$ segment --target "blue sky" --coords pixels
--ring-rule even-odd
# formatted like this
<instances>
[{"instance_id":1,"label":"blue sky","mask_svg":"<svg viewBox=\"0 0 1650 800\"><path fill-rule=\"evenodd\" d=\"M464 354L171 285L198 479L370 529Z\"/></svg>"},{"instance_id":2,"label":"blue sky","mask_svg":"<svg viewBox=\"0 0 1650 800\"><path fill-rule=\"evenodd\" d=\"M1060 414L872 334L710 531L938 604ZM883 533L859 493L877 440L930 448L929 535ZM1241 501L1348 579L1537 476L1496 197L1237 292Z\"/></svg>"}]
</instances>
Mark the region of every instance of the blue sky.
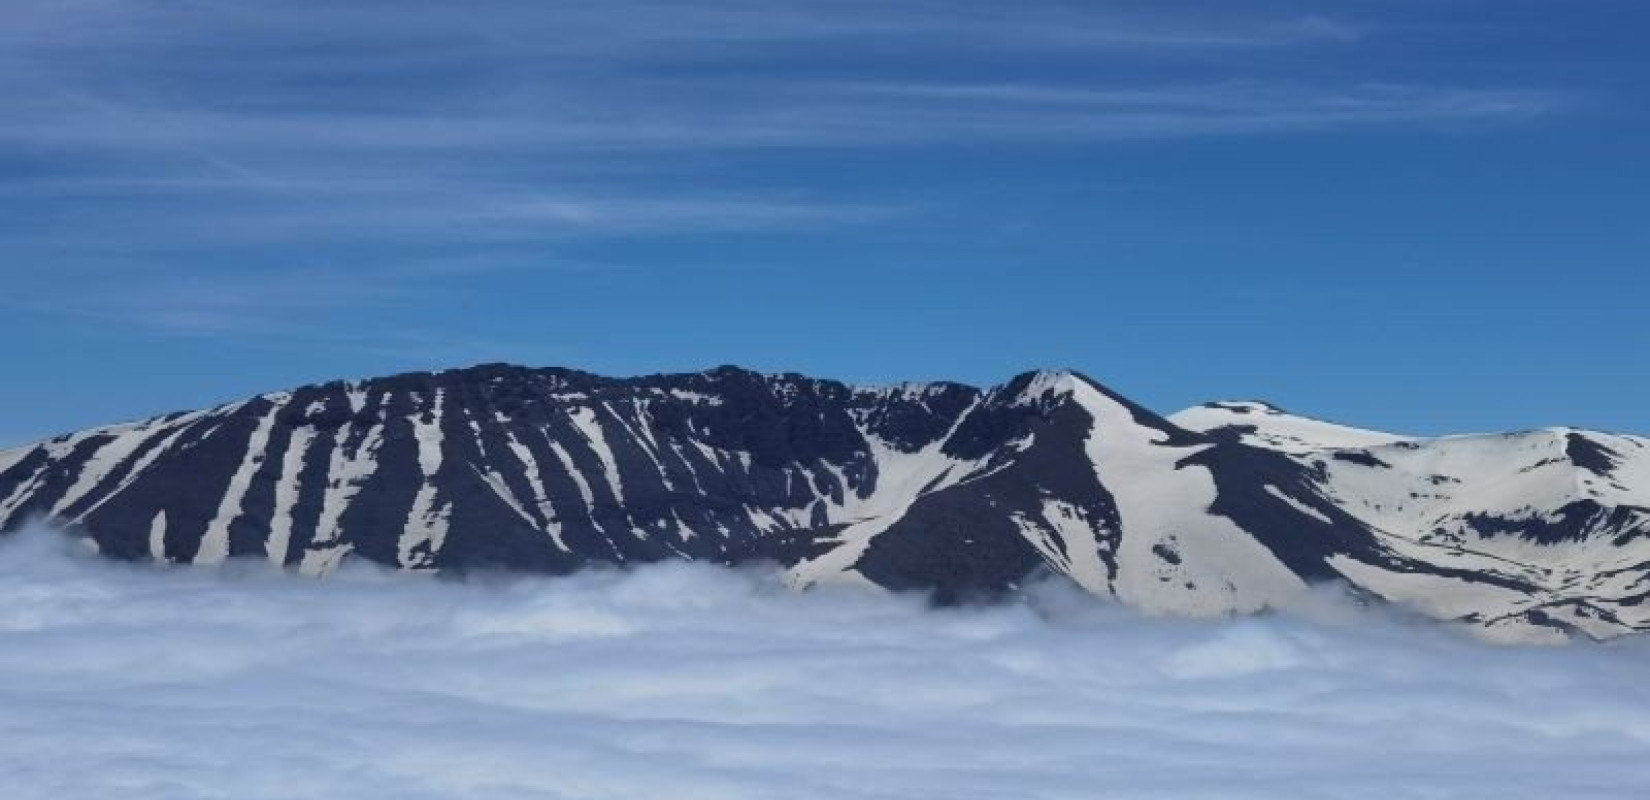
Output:
<instances>
[{"instance_id":1,"label":"blue sky","mask_svg":"<svg viewBox=\"0 0 1650 800\"><path fill-rule=\"evenodd\" d=\"M1347 0L1343 2L771 2L628 0L581 2L8 0L0 17L0 334L7 343L0 443L318 380L492 361L574 366L611 374L693 370L727 362L866 382L947 378L987 384L1032 367L1071 366L1164 411L1216 398L1263 398L1304 413L1419 433L1574 425L1648 433L1644 264L1650 245L1650 119L1642 38L1650 8L1632 0Z\"/></svg>"}]
</instances>

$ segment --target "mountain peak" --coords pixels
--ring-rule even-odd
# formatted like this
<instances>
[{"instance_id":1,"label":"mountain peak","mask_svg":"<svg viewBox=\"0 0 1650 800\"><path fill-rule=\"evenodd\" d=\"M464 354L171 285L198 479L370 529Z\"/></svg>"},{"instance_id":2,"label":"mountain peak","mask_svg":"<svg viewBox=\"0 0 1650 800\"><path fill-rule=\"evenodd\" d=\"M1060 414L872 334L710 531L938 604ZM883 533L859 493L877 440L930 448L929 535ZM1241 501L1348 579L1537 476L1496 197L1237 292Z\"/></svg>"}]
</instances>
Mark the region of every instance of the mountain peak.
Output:
<instances>
[{"instance_id":1,"label":"mountain peak","mask_svg":"<svg viewBox=\"0 0 1650 800\"><path fill-rule=\"evenodd\" d=\"M308 386L208 409L87 430L0 454L0 531L41 516L78 529L106 556L207 565L242 556L308 574L324 574L348 557L413 571L505 569L560 573L591 564L687 559L727 564L763 559L784 564L799 581L844 580L935 592L942 599L996 596L1048 572L1157 612L1208 614L1245 611L1282 603L1312 580L1345 580L1365 592L1504 635L1579 634L1601 638L1650 627L1650 441L1566 429L1541 435L1414 439L1291 415L1266 402L1211 403L1165 418L1072 369L1037 369L985 390L948 381L863 387L791 373L766 374L731 365L690 373L611 378L571 369L486 365Z\"/></svg>"}]
</instances>

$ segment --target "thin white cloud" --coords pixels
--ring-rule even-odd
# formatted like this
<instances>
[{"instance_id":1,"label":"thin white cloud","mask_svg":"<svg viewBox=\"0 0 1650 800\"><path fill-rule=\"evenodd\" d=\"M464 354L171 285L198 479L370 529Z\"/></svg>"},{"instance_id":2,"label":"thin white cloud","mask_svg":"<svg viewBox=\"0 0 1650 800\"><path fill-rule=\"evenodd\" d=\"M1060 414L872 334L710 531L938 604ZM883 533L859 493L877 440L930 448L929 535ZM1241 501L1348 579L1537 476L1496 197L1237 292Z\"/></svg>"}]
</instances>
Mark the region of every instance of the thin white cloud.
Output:
<instances>
[{"instance_id":1,"label":"thin white cloud","mask_svg":"<svg viewBox=\"0 0 1650 800\"><path fill-rule=\"evenodd\" d=\"M615 0L605 3L550 2L527 4L481 0L458 7L440 0L402 0L364 3L290 2L276 6L245 2L152 4L127 0L15 0L0 41L21 48L198 45L202 32L261 33L270 41L299 36L320 46L306 54L349 58L348 49L325 47L350 40L414 57L410 42L438 55L472 53L472 48L536 50L582 57L590 52L671 55L703 49L778 42L792 45L879 37L938 49L990 44L1005 48L1153 49L1264 48L1353 40L1361 35L1360 25L1322 14L1271 13L1261 8L1233 13L1206 6L1193 15L1155 3L1129 2L1089 3L1035 2L1023 4L1009 14L991 0L779 0L775 2L716 0L687 4L658 0Z\"/></svg>"},{"instance_id":2,"label":"thin white cloud","mask_svg":"<svg viewBox=\"0 0 1650 800\"><path fill-rule=\"evenodd\" d=\"M253 165L261 161L316 166L344 166L352 158L471 152L499 157L526 151L550 153L560 149L591 157L602 153L785 147L815 148L962 143L984 139L1056 141L1084 138L1178 137L1463 120L1516 120L1571 107L1573 100L1556 91L1383 84L1327 85L1219 81L1205 84L1091 86L1066 82L1004 83L869 81L854 84L738 77L730 80L672 80L642 86L626 97L546 99L535 108L407 109L376 113L290 110L240 111L121 106L102 98L90 113L71 104L20 104L0 125L0 143L86 149L96 153L172 154L198 159L205 167L252 186L283 181ZM675 102L658 102L674 92Z\"/></svg>"},{"instance_id":3,"label":"thin white cloud","mask_svg":"<svg viewBox=\"0 0 1650 800\"><path fill-rule=\"evenodd\" d=\"M1642 759L1650 740L1650 652L1642 641L1557 648L1495 648L1454 633L1326 603L1311 619L1283 616L1224 621L1151 619L1055 590L1027 604L936 612L918 599L847 590L790 595L766 574L678 564L564 577L435 581L356 568L322 582L270 575L261 565L233 564L225 571L125 566L70 556L65 539L33 531L0 543L0 766L14 799L378 797L417 798L773 798L851 800L934 798L1256 798L1463 798L1638 797L1650 790Z\"/></svg>"},{"instance_id":4,"label":"thin white cloud","mask_svg":"<svg viewBox=\"0 0 1650 800\"><path fill-rule=\"evenodd\" d=\"M873 152L881 165L988 145L1028 152L1049 145L1104 147L1127 141L1509 124L1567 108L1567 94L1542 87L1470 85L1439 75L1397 86L1345 64L1379 31L1351 13L1308 13L1286 5L1031 2L1011 9L986 0L873 2L615 0L611 2L178 2L127 0L14 0L0 25L0 214L0 271L36 274L12 286L14 303L44 295L74 314L130 309L132 320L206 332L258 327L283 310L311 308L292 295L323 262L328 282L383 286L382 273L360 262L450 255L451 272L487 268L479 254L654 236L855 235L918 227L938 194L932 185L887 186L862 157ZM166 257L224 285L211 292L142 282L142 263ZM123 259L135 268L101 272L95 284L52 283L40 276ZM400 282L439 294L427 271L408 269ZM369 308L377 294L371 288L318 298L360 297ZM263 284L277 286L262 306L245 301Z\"/></svg>"},{"instance_id":5,"label":"thin white cloud","mask_svg":"<svg viewBox=\"0 0 1650 800\"><path fill-rule=\"evenodd\" d=\"M501 5L482 9L436 2L363 9L324 4L274 7L245 3L166 6L112 0L68 5L27 1L15 14L19 65L0 84L9 112L0 123L0 142L108 154L174 152L248 183L279 179L292 162L333 165L376 154L387 159L408 152L468 151L512 158L518 152L864 146L907 143L964 143L984 135L1036 140L1082 136L1225 135L1253 130L1468 117L1517 117L1548 96L1527 90L1420 85L1375 96L1363 82L1282 83L1265 64L1201 60L1210 50L1354 46L1360 37L1352 25L1329 17L1271 17L1266 12L1195 14L1038 2L1006 15L992 3L655 3ZM1043 74L1042 82L981 84L977 74L993 65L1006 74ZM1103 87L1049 84L1047 74L1112 76ZM859 77L870 91L846 96L818 78ZM927 102L915 108L868 101L870 95L914 94ZM1194 54L1179 70L1164 69L1163 54ZM925 46L946 54L938 61L912 61ZM922 88L910 76L955 73ZM992 55L1004 43L1023 43L1026 53ZM1328 107L1336 96L1355 102L1357 113ZM827 40L831 50L815 54L804 43ZM741 50L729 42L769 42L772 46ZM1229 85L1232 78L1255 80L1251 87ZM1028 100L1043 108L1027 118Z\"/></svg>"}]
</instances>

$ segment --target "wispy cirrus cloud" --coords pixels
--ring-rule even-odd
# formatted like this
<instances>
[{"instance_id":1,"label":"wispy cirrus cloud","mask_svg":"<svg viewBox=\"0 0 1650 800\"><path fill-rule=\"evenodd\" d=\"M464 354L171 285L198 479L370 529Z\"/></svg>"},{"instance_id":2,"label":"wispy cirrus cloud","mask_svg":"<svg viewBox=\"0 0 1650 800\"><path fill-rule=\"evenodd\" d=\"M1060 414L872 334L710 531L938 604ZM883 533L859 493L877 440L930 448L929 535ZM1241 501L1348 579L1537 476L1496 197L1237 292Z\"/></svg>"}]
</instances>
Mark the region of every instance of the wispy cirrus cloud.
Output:
<instances>
[{"instance_id":1,"label":"wispy cirrus cloud","mask_svg":"<svg viewBox=\"0 0 1650 800\"><path fill-rule=\"evenodd\" d=\"M705 48L773 43L861 43L868 37L936 50L990 46L1002 49L1066 47L1093 49L1258 48L1341 42L1358 38L1363 32L1359 23L1262 2L1245 11L1202 6L1196 15L1158 3L1116 1L1099 4L1035 2L1006 13L999 4L983 0L899 0L895 2L795 0L712 0L688 5L660 0L616 0L610 3L545 2L528 4L483 0L460 9L439 0L379 1L344 5L306 0L273 6L247 1L157 4L118 0L17 0L0 42L30 47L190 45L201 53L231 51L248 45L274 53L285 52L283 44L297 39L312 45L301 60L311 65L335 63L312 55L367 59L387 51L405 53L408 61L483 51L489 59L507 58L525 51L583 57L700 55ZM250 43L205 39L207 33L258 34Z\"/></svg>"},{"instance_id":2,"label":"wispy cirrus cloud","mask_svg":"<svg viewBox=\"0 0 1650 800\"><path fill-rule=\"evenodd\" d=\"M1007 16L994 4L657 3L637 0L607 4L370 4L342 9L325 4L154 4L104 0L66 4L26 2L17 10L6 50L18 65L2 83L10 111L0 128L0 143L107 155L172 153L251 184L278 179L292 158L352 160L415 153L540 154L675 150L942 144L995 135L1035 140L1079 136L1230 134L1247 130L1520 115L1551 104L1553 94L1517 89L1284 80L1261 64L1248 77L1206 57L1219 52L1320 50L1354 45L1362 36L1357 26L1330 18L1266 12L1187 15L1136 4L1034 3ZM974 115L1003 117L991 126ZM1006 59L993 53L1026 48Z\"/></svg>"},{"instance_id":3,"label":"wispy cirrus cloud","mask_svg":"<svg viewBox=\"0 0 1650 800\"><path fill-rule=\"evenodd\" d=\"M141 2L137 0L19 0L7 5L0 38L0 252L12 271L37 271L18 291L77 297L148 296L145 303L104 303L97 313L129 307L142 323L205 329L284 304L264 286L306 283L319 268L335 283L382 284L379 262L444 258L477 268L494 252L542 252L568 243L701 235L812 234L916 224L929 200L921 186L897 190L845 178L868 152L890 162L930 152L985 146L1029 151L1050 144L1097 147L1131 141L1514 123L1567 108L1571 98L1554 88L1393 79L1356 70L1302 70L1302 62L1331 63L1383 34L1380 25L1280 2L1213 7L1139 2L1022 4L1009 12L995 2L785 2L621 0L605 3L413 2ZM134 267L98 271L106 290L67 292L43 273L123 260ZM157 258L216 287L207 292L128 279ZM426 304L421 293L333 291L327 296ZM441 294L416 269L402 281ZM301 297L283 305L315 311Z\"/></svg>"}]
</instances>

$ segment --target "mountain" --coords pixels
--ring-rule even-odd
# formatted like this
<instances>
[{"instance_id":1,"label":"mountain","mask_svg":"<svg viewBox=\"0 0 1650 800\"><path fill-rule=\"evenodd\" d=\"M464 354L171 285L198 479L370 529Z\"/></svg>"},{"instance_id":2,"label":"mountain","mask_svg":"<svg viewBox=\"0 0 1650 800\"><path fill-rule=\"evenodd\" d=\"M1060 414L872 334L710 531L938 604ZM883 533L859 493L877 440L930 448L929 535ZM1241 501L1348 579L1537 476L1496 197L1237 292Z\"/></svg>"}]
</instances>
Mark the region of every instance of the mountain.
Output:
<instances>
[{"instance_id":1,"label":"mountain","mask_svg":"<svg viewBox=\"0 0 1650 800\"><path fill-rule=\"evenodd\" d=\"M680 558L723 563L776 560L796 587L844 581L933 592L941 602L997 597L1049 572L1152 613L1203 615L1254 612L1291 604L1313 583L1343 581L1358 592L1510 639L1617 636L1650 626L1650 440L1569 429L1423 440L1357 429L1292 415L1262 403L1212 403L1165 418L1074 372L1033 372L992 388L933 382L875 388L725 367L700 373L612 379L572 370L489 366L304 387L209 409L85 431L0 453L0 531L41 516L85 532L103 554L124 559L206 564L247 556L316 576L353 557L416 571L498 569L564 573L592 563L628 564Z\"/></svg>"}]
</instances>

